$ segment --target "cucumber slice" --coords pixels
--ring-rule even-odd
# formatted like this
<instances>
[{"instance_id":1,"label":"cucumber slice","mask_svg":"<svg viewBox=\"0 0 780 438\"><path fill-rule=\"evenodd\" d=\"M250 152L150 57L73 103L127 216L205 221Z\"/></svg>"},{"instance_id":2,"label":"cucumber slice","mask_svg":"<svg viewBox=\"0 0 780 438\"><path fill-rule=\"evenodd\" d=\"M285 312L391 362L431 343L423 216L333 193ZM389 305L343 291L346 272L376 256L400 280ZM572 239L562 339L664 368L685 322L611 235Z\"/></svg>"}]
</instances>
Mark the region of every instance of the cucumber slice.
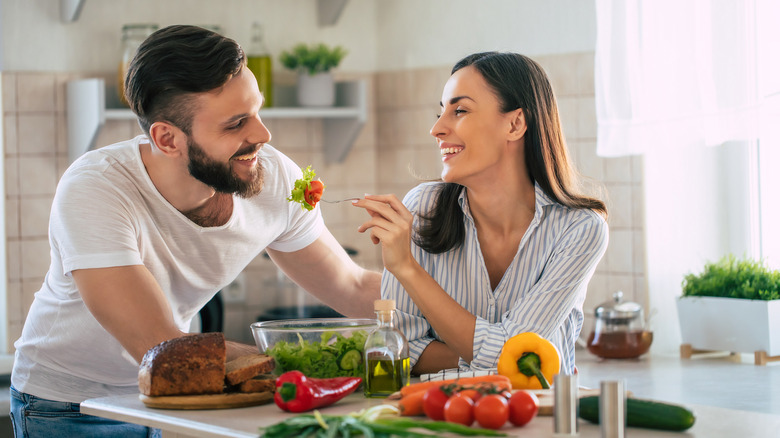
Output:
<instances>
[{"instance_id":1,"label":"cucumber slice","mask_svg":"<svg viewBox=\"0 0 780 438\"><path fill-rule=\"evenodd\" d=\"M355 369L359 366L362 361L362 354L357 350L353 349L349 350L340 357L339 364L340 368L346 370L351 370Z\"/></svg>"}]
</instances>

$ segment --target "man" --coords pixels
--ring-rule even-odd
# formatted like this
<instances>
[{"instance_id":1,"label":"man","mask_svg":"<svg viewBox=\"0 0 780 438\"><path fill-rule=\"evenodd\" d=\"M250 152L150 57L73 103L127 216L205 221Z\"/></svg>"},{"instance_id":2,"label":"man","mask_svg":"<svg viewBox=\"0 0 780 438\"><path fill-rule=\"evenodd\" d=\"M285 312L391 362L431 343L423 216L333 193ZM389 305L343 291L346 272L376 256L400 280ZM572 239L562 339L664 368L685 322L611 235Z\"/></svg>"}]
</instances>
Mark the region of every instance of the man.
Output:
<instances>
[{"instance_id":1,"label":"man","mask_svg":"<svg viewBox=\"0 0 780 438\"><path fill-rule=\"evenodd\" d=\"M264 248L279 267L305 289L347 316L370 316L379 293L380 273L365 270L355 265L323 224L319 209L309 212L285 200L302 171L295 163L266 143L272 138L258 113L264 102L253 74L247 69L245 55L236 42L204 29L191 26L173 26L157 31L142 44L130 66L125 83L126 96L146 135L87 153L66 170L57 189L50 218L51 267L31 307L20 339L15 343L16 357L12 378L12 417L17 436L43 436L58 433L64 436L147 436L148 428L79 415L77 404L88 398L137 392L137 366L145 353L156 344L185 334L191 319L221 288L227 286ZM228 358L257 350L255 346L228 343Z\"/></svg>"}]
</instances>

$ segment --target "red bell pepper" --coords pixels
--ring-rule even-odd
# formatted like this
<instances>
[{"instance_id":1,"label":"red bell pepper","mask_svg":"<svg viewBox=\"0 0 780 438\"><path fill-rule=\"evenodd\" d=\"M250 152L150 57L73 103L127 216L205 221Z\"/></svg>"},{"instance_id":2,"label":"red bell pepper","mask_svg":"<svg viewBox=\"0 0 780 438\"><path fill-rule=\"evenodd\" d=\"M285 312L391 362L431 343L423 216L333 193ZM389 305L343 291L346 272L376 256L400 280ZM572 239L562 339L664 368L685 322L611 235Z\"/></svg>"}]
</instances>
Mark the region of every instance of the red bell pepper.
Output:
<instances>
[{"instance_id":1,"label":"red bell pepper","mask_svg":"<svg viewBox=\"0 0 780 438\"><path fill-rule=\"evenodd\" d=\"M303 412L327 406L334 403L355 391L362 382L362 378L358 377L314 378L307 378L302 372L295 370L284 373L276 379L276 391L274 397L275 403L283 410L296 413Z\"/></svg>"}]
</instances>

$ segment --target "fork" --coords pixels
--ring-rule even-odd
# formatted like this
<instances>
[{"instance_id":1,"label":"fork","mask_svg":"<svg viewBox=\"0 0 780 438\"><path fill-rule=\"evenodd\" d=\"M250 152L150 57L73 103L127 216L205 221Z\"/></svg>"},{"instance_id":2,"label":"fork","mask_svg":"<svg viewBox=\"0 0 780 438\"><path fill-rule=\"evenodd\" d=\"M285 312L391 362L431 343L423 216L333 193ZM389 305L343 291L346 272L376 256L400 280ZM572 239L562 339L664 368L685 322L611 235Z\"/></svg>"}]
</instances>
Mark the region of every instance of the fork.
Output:
<instances>
[{"instance_id":1,"label":"fork","mask_svg":"<svg viewBox=\"0 0 780 438\"><path fill-rule=\"evenodd\" d=\"M361 198L353 197L349 197L351 198L347 198L339 200L332 200L320 199L320 202L331 203L339 203L347 201L355 201L360 199Z\"/></svg>"}]
</instances>

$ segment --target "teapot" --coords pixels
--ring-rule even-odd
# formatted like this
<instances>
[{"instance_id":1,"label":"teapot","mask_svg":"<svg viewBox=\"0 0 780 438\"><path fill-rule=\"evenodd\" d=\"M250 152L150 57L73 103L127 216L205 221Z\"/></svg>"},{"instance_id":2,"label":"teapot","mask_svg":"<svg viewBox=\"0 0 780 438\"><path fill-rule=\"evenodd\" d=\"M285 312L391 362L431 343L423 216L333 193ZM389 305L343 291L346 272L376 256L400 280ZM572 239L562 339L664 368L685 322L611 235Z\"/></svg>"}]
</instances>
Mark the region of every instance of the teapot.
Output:
<instances>
[{"instance_id":1,"label":"teapot","mask_svg":"<svg viewBox=\"0 0 780 438\"><path fill-rule=\"evenodd\" d=\"M652 332L646 329L644 319L642 306L634 302L623 302L623 291L618 291L613 294L613 299L598 306L595 310L595 326L587 341L587 348L593 354L602 358L614 358L621 359L638 357L648 351L652 342L653 336Z\"/></svg>"}]
</instances>

